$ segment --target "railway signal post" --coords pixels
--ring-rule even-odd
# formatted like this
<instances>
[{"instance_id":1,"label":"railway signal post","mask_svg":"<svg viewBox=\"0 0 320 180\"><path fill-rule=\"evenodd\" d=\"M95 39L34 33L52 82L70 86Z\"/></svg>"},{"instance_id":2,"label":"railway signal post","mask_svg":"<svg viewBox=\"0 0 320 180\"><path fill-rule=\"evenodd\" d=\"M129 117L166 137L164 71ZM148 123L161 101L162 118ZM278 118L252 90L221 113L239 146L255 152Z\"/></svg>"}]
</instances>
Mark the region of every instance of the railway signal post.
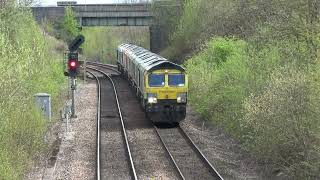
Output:
<instances>
[{"instance_id":1,"label":"railway signal post","mask_svg":"<svg viewBox=\"0 0 320 180\"><path fill-rule=\"evenodd\" d=\"M71 81L71 87L70 85L71 91L71 116L72 118L76 118L77 117L75 111L75 98L76 82L76 78L78 74L79 63L78 58L78 49L80 46L84 41L84 36L80 35L79 35L69 44L68 63L68 70L67 74L69 77Z\"/></svg>"}]
</instances>

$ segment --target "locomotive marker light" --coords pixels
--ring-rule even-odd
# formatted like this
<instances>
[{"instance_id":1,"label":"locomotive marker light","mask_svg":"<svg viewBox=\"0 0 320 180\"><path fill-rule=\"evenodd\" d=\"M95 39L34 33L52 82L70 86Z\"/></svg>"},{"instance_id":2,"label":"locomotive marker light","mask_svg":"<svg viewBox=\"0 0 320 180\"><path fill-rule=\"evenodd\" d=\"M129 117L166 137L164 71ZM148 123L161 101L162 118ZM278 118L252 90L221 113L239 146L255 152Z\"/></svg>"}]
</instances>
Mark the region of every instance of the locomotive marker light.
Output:
<instances>
[{"instance_id":1,"label":"locomotive marker light","mask_svg":"<svg viewBox=\"0 0 320 180\"><path fill-rule=\"evenodd\" d=\"M75 113L75 99L76 81L76 77L78 73L78 65L79 67L78 58L78 53L77 51L80 46L85 40L84 36L83 35L79 35L70 43L68 47L70 52L68 54L68 74L71 79L71 98L72 102L71 107L71 116L72 118L76 118L77 117Z\"/></svg>"},{"instance_id":2,"label":"locomotive marker light","mask_svg":"<svg viewBox=\"0 0 320 180\"><path fill-rule=\"evenodd\" d=\"M177 103L186 103L187 101L187 93L178 93L177 96Z\"/></svg>"},{"instance_id":3,"label":"locomotive marker light","mask_svg":"<svg viewBox=\"0 0 320 180\"><path fill-rule=\"evenodd\" d=\"M156 104L157 102L157 94L153 93L147 93L148 103L151 104Z\"/></svg>"}]
</instances>

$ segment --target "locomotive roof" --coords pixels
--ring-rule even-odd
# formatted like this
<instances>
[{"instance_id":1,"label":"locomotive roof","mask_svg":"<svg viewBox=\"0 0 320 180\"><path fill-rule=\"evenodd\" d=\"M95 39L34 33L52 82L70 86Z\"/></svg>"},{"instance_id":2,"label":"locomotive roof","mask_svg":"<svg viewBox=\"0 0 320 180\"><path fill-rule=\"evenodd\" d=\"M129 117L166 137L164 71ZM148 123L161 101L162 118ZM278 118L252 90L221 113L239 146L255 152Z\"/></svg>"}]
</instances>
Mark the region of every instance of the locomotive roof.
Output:
<instances>
[{"instance_id":1,"label":"locomotive roof","mask_svg":"<svg viewBox=\"0 0 320 180\"><path fill-rule=\"evenodd\" d=\"M181 71L185 71L185 69L179 65L169 61L165 58L160 56L145 49L141 47L131 44L121 44L118 48L118 50L122 52L126 52L128 56L132 59L134 63L143 69L147 71L161 69L169 68L173 68Z\"/></svg>"}]
</instances>

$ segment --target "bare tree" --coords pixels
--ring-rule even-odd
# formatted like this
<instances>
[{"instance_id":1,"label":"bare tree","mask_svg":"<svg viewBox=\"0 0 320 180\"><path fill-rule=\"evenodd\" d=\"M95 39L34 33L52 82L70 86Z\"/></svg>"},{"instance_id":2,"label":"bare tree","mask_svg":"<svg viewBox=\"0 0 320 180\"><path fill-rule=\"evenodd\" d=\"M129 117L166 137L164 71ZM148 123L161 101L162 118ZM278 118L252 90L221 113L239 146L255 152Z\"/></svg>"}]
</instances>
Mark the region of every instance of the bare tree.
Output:
<instances>
[{"instance_id":1,"label":"bare tree","mask_svg":"<svg viewBox=\"0 0 320 180\"><path fill-rule=\"evenodd\" d=\"M17 1L18 5L18 6L23 7L30 7L35 5L39 5L40 4L40 0L19 0Z\"/></svg>"}]
</instances>

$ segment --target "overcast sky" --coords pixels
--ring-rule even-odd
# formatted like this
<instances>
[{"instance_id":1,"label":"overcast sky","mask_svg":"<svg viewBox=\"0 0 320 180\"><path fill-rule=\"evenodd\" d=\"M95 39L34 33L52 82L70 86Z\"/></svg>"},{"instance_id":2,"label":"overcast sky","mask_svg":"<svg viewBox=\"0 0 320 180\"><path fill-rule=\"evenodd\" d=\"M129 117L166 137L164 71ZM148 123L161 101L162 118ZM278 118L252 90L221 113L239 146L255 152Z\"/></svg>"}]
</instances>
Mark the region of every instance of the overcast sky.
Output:
<instances>
[{"instance_id":1,"label":"overcast sky","mask_svg":"<svg viewBox=\"0 0 320 180\"><path fill-rule=\"evenodd\" d=\"M103 4L118 3L129 2L133 0L74 0L79 4ZM38 0L38 2L40 2L42 6L56 6L57 1L73 1L71 0Z\"/></svg>"}]
</instances>

